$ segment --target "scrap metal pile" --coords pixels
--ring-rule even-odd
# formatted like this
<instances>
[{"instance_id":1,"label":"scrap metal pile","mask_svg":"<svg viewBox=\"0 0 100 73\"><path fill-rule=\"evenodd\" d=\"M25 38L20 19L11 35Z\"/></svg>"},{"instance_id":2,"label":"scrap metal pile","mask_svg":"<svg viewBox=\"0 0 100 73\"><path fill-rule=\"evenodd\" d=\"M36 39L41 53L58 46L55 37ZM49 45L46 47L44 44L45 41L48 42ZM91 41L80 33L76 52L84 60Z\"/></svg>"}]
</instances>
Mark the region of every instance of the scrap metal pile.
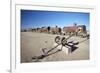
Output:
<instances>
[{"instance_id":1,"label":"scrap metal pile","mask_svg":"<svg viewBox=\"0 0 100 73\"><path fill-rule=\"evenodd\" d=\"M69 39L73 36L75 35L73 34L71 35L70 36L66 38L67 37L56 36L55 39L55 43L57 43L57 45L50 49L51 50L46 51L47 48L43 48L42 50L43 54L41 55L32 57L32 61L34 62L38 62L47 57L54 54L59 52L62 51L62 48L65 47L71 50L71 53L74 49L79 48L75 46L79 44L79 42L75 42L71 41L68 42L68 38ZM57 48L59 46L61 46L61 48L56 50L55 53L53 50Z\"/></svg>"}]
</instances>

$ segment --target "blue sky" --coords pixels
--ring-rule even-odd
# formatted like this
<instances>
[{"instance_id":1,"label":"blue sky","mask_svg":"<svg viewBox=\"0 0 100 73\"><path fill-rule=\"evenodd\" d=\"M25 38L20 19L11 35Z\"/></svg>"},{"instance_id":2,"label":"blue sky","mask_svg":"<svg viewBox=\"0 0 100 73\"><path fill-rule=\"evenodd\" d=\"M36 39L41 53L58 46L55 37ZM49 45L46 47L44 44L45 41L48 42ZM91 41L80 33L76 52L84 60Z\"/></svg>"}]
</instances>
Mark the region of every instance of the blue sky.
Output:
<instances>
[{"instance_id":1,"label":"blue sky","mask_svg":"<svg viewBox=\"0 0 100 73\"><path fill-rule=\"evenodd\" d=\"M39 11L33 10L21 10L21 26L22 30L24 28L35 28L39 27L37 28L41 27L45 27L49 26L53 27L57 26L63 28L65 26L71 26L74 24L72 23L77 23L79 25L83 25L83 24L87 26L87 29L89 29L89 23L90 17L89 13L75 12L64 12L58 11L60 12L52 11L41 11L37 10Z\"/></svg>"}]
</instances>

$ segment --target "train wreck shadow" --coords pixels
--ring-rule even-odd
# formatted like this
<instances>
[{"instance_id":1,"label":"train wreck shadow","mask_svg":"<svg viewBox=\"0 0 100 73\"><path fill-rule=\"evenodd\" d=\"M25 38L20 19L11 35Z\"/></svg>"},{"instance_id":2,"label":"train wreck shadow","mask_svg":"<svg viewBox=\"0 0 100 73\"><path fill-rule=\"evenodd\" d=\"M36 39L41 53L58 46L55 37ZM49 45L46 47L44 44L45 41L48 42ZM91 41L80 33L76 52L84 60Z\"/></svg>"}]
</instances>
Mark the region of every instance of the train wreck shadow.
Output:
<instances>
[{"instance_id":1,"label":"train wreck shadow","mask_svg":"<svg viewBox=\"0 0 100 73\"><path fill-rule=\"evenodd\" d=\"M79 47L72 45L67 45L71 48L68 49L70 49L70 53L71 53L78 49ZM84 40L76 43L79 44L84 43L84 42L88 40L89 39L86 39Z\"/></svg>"},{"instance_id":2,"label":"train wreck shadow","mask_svg":"<svg viewBox=\"0 0 100 73\"><path fill-rule=\"evenodd\" d=\"M75 51L75 50L79 48L75 46L73 47L72 47L70 51L71 53Z\"/></svg>"},{"instance_id":3,"label":"train wreck shadow","mask_svg":"<svg viewBox=\"0 0 100 73\"><path fill-rule=\"evenodd\" d=\"M78 48L79 47L75 46L79 44L79 42L74 43L72 42L68 42L67 46L65 46L69 49L68 53L71 53L78 49ZM71 43L71 44L70 45L70 43Z\"/></svg>"}]
</instances>

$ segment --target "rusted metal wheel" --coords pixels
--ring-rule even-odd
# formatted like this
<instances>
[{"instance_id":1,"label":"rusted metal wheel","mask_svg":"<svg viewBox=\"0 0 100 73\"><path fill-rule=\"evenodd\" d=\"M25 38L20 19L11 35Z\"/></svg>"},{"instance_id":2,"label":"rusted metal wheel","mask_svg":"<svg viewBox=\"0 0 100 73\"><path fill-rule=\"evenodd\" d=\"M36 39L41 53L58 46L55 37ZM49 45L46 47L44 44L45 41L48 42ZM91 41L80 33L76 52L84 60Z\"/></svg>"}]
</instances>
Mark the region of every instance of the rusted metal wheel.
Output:
<instances>
[{"instance_id":1,"label":"rusted metal wheel","mask_svg":"<svg viewBox=\"0 0 100 73\"><path fill-rule=\"evenodd\" d=\"M67 41L65 37L64 36L61 40L61 43L64 47L67 43Z\"/></svg>"},{"instance_id":2,"label":"rusted metal wheel","mask_svg":"<svg viewBox=\"0 0 100 73\"><path fill-rule=\"evenodd\" d=\"M60 36L56 36L55 38L55 42L58 44L61 44L61 37Z\"/></svg>"}]
</instances>

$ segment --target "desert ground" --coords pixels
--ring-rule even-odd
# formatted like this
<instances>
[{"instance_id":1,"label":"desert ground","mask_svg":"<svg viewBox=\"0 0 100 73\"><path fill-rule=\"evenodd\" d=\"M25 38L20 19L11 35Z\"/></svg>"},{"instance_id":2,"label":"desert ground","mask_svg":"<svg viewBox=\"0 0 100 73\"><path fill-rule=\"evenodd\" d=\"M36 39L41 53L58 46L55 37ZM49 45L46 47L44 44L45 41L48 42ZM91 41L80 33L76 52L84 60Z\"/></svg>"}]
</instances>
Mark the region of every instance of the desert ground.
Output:
<instances>
[{"instance_id":1,"label":"desert ground","mask_svg":"<svg viewBox=\"0 0 100 73\"><path fill-rule=\"evenodd\" d=\"M42 49L43 48L48 48L45 50L48 50L54 47L55 45L55 38L57 35L43 33L29 32L21 32L21 63L28 63L33 62L32 59L32 57L37 56L39 56L43 54ZM74 41L78 42L76 41L80 42L77 46L78 48L72 52L70 53L66 53L66 50L60 51L52 55L46 57L40 60L42 62L57 61L68 61L83 60L88 60L89 58L89 39L87 40L86 38L82 38L74 36L72 37L67 41ZM52 52L58 49L59 48L55 48ZM65 37L68 37L66 34ZM63 36L65 35L61 35L59 36ZM68 49L67 47L66 49Z\"/></svg>"}]
</instances>

